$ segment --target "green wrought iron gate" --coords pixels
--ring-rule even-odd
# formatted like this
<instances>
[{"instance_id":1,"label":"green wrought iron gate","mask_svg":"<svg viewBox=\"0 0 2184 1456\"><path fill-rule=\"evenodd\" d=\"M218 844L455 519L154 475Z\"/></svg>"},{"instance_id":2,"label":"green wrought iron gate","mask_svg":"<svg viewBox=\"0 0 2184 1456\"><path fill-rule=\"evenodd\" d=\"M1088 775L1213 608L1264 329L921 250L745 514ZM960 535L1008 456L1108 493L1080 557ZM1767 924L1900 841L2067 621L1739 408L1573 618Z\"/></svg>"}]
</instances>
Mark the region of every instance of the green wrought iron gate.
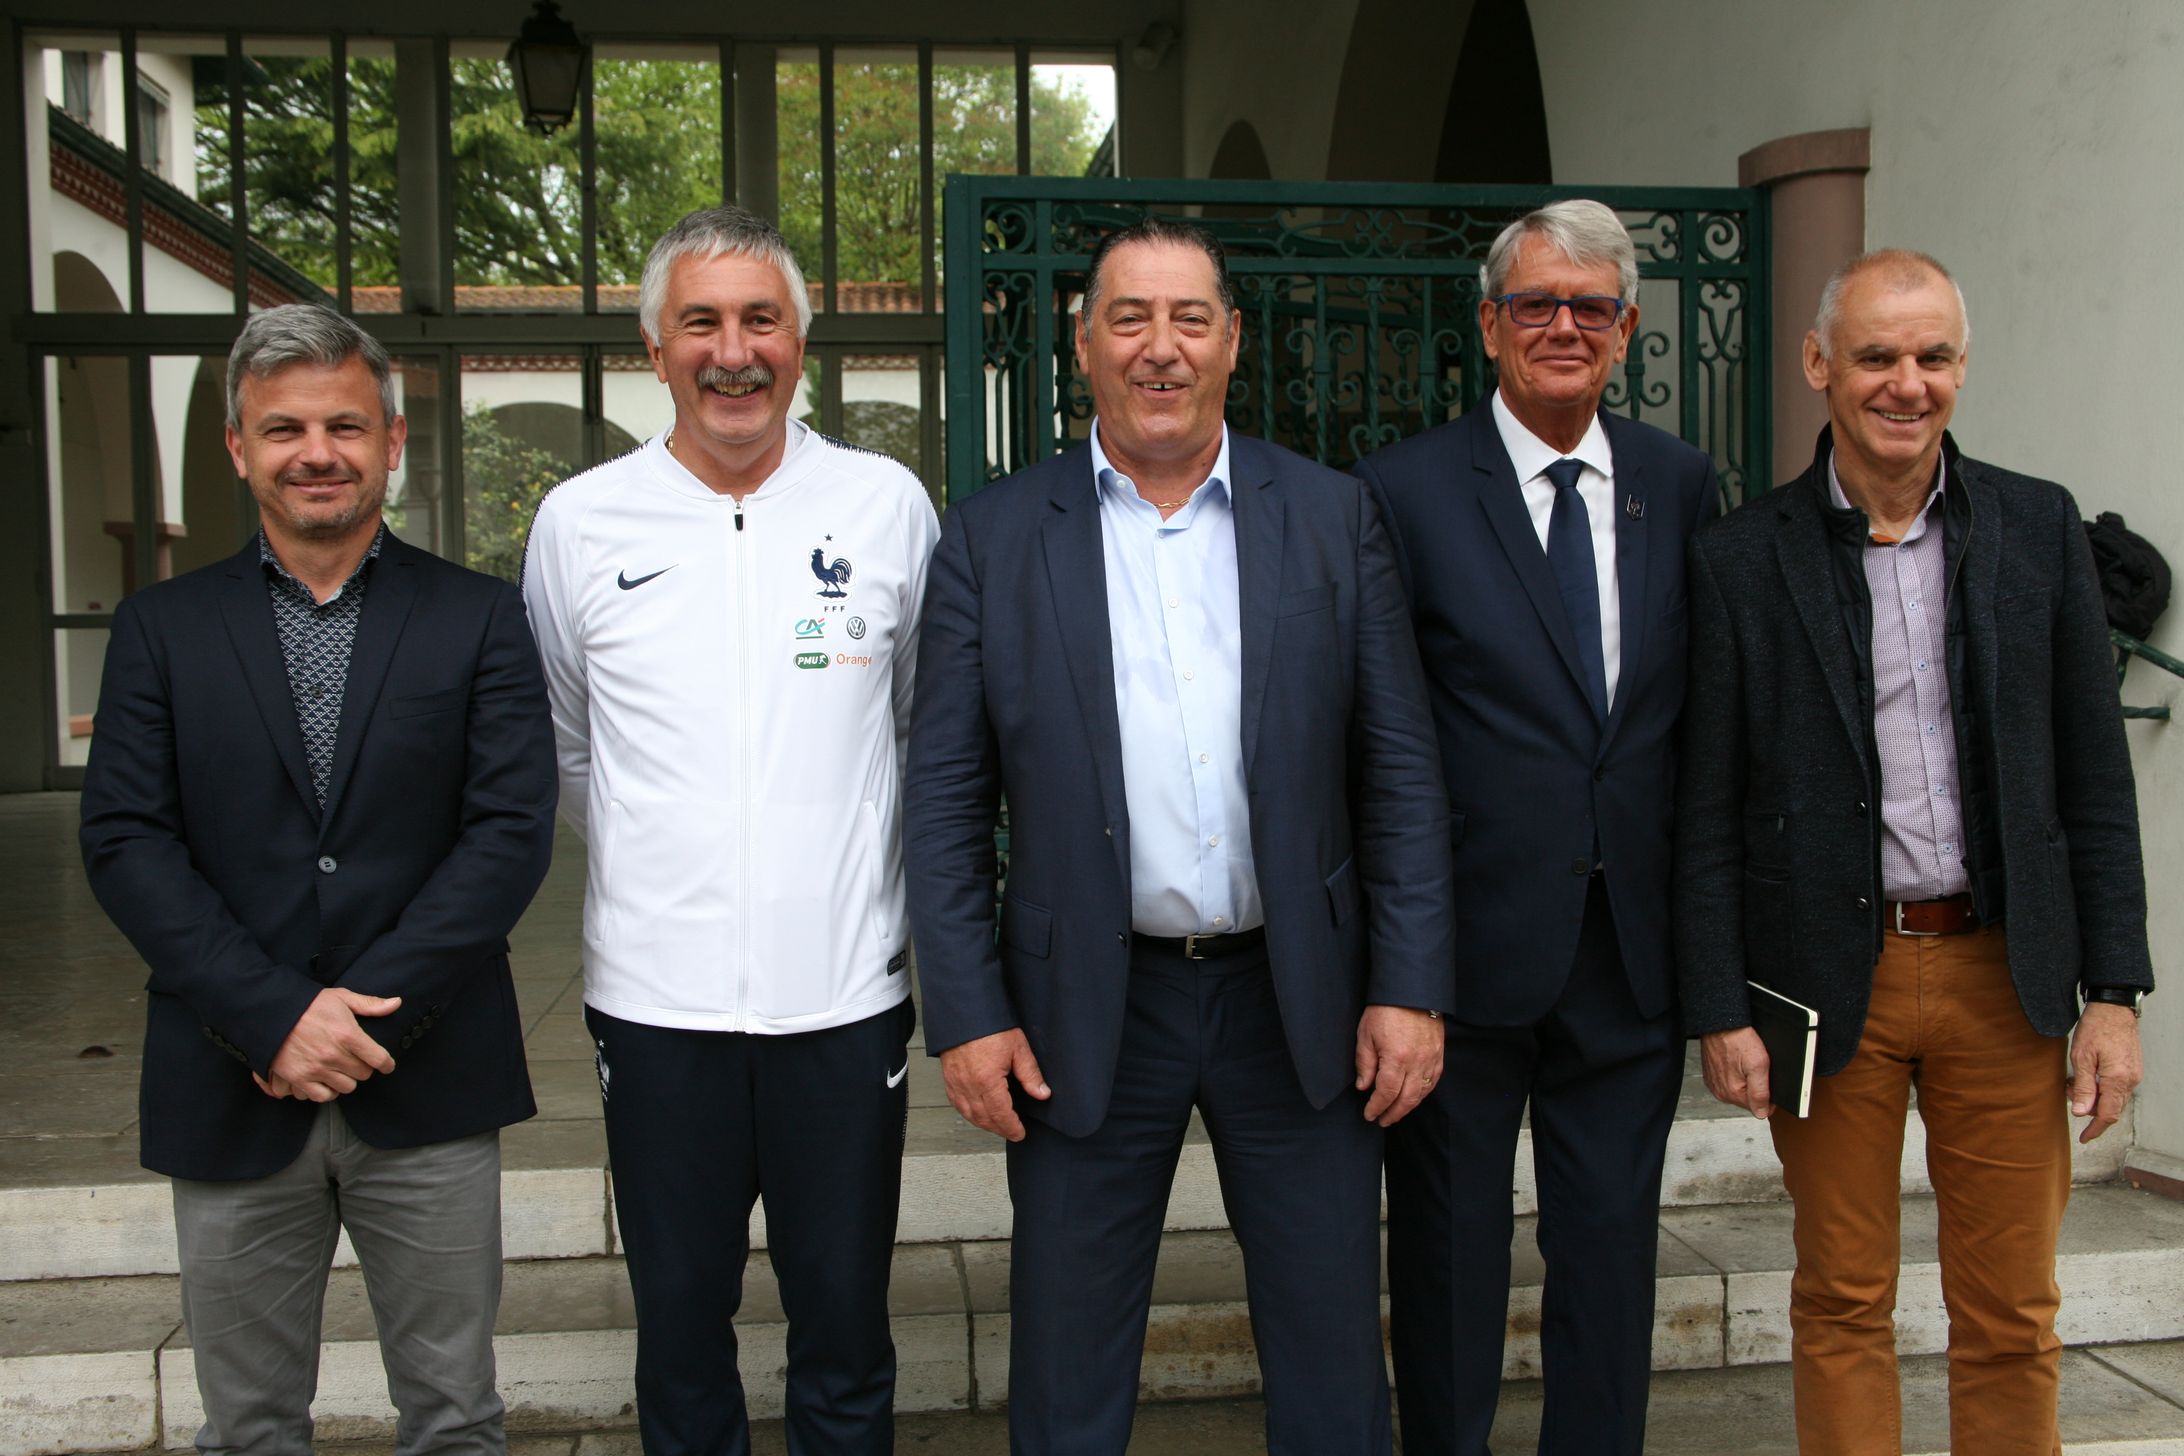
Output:
<instances>
[{"instance_id":1,"label":"green wrought iron gate","mask_svg":"<svg viewBox=\"0 0 2184 1456\"><path fill-rule=\"evenodd\" d=\"M1636 242L1641 277L1639 330L1605 405L1678 434L1714 457L1730 505L1766 487L1768 359L1765 197L1755 190L1176 181L950 176L945 187L947 497L954 501L1085 436L1091 398L1075 367L1071 311L1081 293L1087 256L1098 237L1151 213L1195 217L1222 237L1244 318L1244 344L1227 411L1232 424L1340 468L1378 447L1452 418L1488 394L1493 376L1478 335L1479 266L1494 236L1515 216L1559 197L1591 196L1618 210Z\"/></svg>"}]
</instances>

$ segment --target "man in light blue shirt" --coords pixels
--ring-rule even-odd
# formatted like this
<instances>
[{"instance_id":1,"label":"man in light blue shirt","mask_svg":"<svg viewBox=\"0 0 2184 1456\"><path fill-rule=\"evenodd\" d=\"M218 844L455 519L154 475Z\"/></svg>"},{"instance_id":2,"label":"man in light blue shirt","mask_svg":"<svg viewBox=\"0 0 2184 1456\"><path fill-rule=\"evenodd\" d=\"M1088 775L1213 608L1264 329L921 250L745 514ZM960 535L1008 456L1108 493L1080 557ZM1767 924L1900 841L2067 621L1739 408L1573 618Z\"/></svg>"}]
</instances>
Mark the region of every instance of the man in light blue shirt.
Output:
<instances>
[{"instance_id":1,"label":"man in light blue shirt","mask_svg":"<svg viewBox=\"0 0 2184 1456\"><path fill-rule=\"evenodd\" d=\"M1092 440L951 508L929 580L906 789L906 862L928 1037L955 1106L971 1123L1007 1138L1014 1229L1009 1407L1015 1452L1123 1453L1128 1443L1163 1212L1192 1110L1203 1116L1243 1259L1267 1402L1268 1450L1298 1456L1386 1456L1391 1438L1378 1302L1381 1131L1416 1107L1441 1073L1439 1012L1455 1004L1449 820L1421 672L1389 540L1359 483L1223 425L1240 324L1218 244L1199 227L1151 220L1108 237L1094 253L1076 343L1098 412ZM992 828L1005 794L1013 851L997 928Z\"/></svg>"}]
</instances>

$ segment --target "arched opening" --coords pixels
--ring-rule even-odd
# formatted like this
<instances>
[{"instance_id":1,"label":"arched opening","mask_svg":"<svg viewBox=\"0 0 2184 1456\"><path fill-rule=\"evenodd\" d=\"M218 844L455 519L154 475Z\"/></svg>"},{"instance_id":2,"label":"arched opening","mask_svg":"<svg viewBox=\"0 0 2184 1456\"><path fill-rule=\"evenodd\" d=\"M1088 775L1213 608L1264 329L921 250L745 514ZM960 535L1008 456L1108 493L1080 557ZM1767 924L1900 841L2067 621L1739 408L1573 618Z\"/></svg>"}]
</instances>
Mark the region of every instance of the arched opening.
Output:
<instances>
[{"instance_id":1,"label":"arched opening","mask_svg":"<svg viewBox=\"0 0 2184 1456\"><path fill-rule=\"evenodd\" d=\"M1536 49L1525 0L1474 0L1443 116L1433 180L1446 183L1546 183L1552 180L1545 107Z\"/></svg>"},{"instance_id":2,"label":"arched opening","mask_svg":"<svg viewBox=\"0 0 2184 1456\"><path fill-rule=\"evenodd\" d=\"M470 567L512 580L520 579L524 543L543 494L588 465L584 414L576 407L551 401L520 401L497 406L473 404L463 410L461 443L465 560ZM605 459L633 450L638 441L610 419L603 422Z\"/></svg>"},{"instance_id":3,"label":"arched opening","mask_svg":"<svg viewBox=\"0 0 2184 1456\"><path fill-rule=\"evenodd\" d=\"M1212 179L1270 180L1272 174L1269 160L1257 132L1249 121L1239 119L1230 125L1218 146L1210 165L1208 175Z\"/></svg>"},{"instance_id":4,"label":"arched opening","mask_svg":"<svg viewBox=\"0 0 2184 1456\"><path fill-rule=\"evenodd\" d=\"M179 574L230 556L256 526L256 512L245 485L237 478L224 438L226 361L217 357L201 360L193 382L184 426L182 462L182 523L187 531L171 542L173 572Z\"/></svg>"}]
</instances>

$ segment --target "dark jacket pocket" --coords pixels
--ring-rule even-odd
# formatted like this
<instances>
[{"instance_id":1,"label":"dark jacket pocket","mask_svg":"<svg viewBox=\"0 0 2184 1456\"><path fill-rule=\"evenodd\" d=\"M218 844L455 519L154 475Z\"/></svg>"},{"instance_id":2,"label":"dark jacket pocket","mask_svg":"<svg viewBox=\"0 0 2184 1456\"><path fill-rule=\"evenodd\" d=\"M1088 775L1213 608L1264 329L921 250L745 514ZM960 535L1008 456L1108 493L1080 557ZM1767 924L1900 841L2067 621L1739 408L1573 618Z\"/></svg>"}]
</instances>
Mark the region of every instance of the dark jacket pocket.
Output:
<instances>
[{"instance_id":1,"label":"dark jacket pocket","mask_svg":"<svg viewBox=\"0 0 2184 1456\"><path fill-rule=\"evenodd\" d=\"M1052 927L1052 914L1046 909L1018 899L1004 897L1001 914L1003 939L1006 944L1030 956L1045 958L1050 954Z\"/></svg>"},{"instance_id":2,"label":"dark jacket pocket","mask_svg":"<svg viewBox=\"0 0 2184 1456\"><path fill-rule=\"evenodd\" d=\"M389 716L395 718L417 717L461 707L466 703L469 689L466 685L436 692L395 698L389 704Z\"/></svg>"},{"instance_id":3,"label":"dark jacket pocket","mask_svg":"<svg viewBox=\"0 0 2184 1456\"><path fill-rule=\"evenodd\" d=\"M1333 924L1344 925L1358 910L1361 897L1353 856L1326 878L1325 883L1329 897Z\"/></svg>"},{"instance_id":4,"label":"dark jacket pocket","mask_svg":"<svg viewBox=\"0 0 2184 1456\"><path fill-rule=\"evenodd\" d=\"M1285 594L1279 601L1277 607L1277 617L1286 617L1306 614L1327 609L1333 605L1335 593L1335 583L1327 582L1316 586Z\"/></svg>"}]
</instances>

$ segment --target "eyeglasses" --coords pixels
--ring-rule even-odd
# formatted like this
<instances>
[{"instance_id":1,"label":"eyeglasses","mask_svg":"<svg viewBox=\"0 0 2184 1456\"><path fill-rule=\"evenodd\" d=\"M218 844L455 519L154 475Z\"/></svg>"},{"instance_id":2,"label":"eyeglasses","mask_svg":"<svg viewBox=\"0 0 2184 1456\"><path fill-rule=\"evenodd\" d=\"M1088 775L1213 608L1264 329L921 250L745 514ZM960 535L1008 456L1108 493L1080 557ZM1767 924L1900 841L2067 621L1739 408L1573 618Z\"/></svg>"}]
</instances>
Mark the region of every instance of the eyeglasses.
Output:
<instances>
[{"instance_id":1,"label":"eyeglasses","mask_svg":"<svg viewBox=\"0 0 2184 1456\"><path fill-rule=\"evenodd\" d=\"M1495 297L1492 302L1504 308L1514 323L1524 328L1543 328L1549 326L1563 307L1568 307L1576 327L1590 331L1604 331L1615 325L1627 304L1619 297L1593 295L1565 298L1538 292L1513 292Z\"/></svg>"}]
</instances>

